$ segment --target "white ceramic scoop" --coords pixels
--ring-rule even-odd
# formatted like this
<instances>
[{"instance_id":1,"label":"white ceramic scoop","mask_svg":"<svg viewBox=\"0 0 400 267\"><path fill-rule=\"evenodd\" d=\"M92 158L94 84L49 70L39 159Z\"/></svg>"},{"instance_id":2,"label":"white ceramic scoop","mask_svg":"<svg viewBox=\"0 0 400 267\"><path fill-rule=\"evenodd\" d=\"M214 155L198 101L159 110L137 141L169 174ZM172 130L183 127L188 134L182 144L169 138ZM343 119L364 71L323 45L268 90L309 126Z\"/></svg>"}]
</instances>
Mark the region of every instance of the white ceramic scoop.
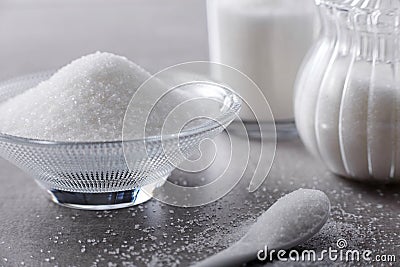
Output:
<instances>
[{"instance_id":1,"label":"white ceramic scoop","mask_svg":"<svg viewBox=\"0 0 400 267\"><path fill-rule=\"evenodd\" d=\"M263 250L267 245L268 251L292 248L308 240L318 232L326 222L329 216L330 210L330 201L324 192L318 190L306 189L299 189L281 198L259 217L257 221L250 229L245 236L236 243L230 247L194 265L196 267L228 267L241 266L242 264L256 259L258 251Z\"/></svg>"}]
</instances>

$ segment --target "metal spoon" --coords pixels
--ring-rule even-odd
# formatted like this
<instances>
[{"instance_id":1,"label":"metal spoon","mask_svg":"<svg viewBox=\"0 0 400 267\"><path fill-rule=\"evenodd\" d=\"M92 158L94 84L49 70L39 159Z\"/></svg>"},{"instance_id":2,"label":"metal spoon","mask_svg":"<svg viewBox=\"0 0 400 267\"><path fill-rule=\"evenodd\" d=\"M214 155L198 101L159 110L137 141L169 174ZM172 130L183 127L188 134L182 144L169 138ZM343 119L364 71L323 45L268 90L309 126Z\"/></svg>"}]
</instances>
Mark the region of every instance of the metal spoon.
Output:
<instances>
[{"instance_id":1,"label":"metal spoon","mask_svg":"<svg viewBox=\"0 0 400 267\"><path fill-rule=\"evenodd\" d=\"M245 236L232 246L194 265L194 267L227 267L240 266L245 263L257 259L257 254L267 246L268 251L292 248L308 240L318 232L326 222L329 216L330 210L330 202L326 194L319 190L305 189L299 189L281 198L259 217L257 221L250 229Z\"/></svg>"}]
</instances>

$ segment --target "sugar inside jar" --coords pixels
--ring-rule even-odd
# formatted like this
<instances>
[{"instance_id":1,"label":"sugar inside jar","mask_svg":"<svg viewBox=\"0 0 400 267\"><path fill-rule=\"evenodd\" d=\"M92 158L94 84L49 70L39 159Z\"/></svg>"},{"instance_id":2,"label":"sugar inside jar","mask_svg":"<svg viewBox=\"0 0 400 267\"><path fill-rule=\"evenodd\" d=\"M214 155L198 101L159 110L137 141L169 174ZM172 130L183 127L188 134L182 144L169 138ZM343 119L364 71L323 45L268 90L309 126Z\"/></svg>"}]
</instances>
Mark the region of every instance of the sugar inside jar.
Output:
<instances>
[{"instance_id":1,"label":"sugar inside jar","mask_svg":"<svg viewBox=\"0 0 400 267\"><path fill-rule=\"evenodd\" d=\"M400 181L400 70L399 66L400 58L400 28L397 22L400 18L398 11L399 3L392 1L333 1L318 1L322 24L322 30L312 52L305 61L297 79L295 98L295 117L299 133L306 147L324 162L330 170L339 175L360 180L369 180L389 182Z\"/></svg>"}]
</instances>

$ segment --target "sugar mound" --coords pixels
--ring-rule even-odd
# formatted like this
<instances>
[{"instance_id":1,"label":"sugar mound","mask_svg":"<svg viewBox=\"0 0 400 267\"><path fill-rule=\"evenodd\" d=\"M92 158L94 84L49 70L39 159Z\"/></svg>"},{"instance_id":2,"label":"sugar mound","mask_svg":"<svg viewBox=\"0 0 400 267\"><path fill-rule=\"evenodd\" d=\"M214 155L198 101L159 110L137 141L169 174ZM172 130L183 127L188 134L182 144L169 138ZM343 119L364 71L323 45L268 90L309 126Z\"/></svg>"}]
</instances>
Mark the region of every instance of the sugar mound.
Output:
<instances>
[{"instance_id":1,"label":"sugar mound","mask_svg":"<svg viewBox=\"0 0 400 267\"><path fill-rule=\"evenodd\" d=\"M58 71L48 80L42 82L37 86L4 102L0 107L0 130L5 133L18 136L36 139L60 141L102 141L121 140L124 115L131 99L135 92L142 83L149 78L150 74L139 66L125 58L109 53L97 52L77 59Z\"/></svg>"}]
</instances>

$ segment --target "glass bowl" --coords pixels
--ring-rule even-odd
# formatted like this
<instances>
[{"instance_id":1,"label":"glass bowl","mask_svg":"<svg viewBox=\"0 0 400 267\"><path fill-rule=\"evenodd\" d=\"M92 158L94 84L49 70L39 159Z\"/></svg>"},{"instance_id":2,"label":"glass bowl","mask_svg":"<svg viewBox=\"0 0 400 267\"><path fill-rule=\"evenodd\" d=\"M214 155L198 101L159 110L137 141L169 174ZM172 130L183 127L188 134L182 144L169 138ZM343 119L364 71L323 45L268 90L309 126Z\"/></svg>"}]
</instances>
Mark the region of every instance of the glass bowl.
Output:
<instances>
[{"instance_id":1,"label":"glass bowl","mask_svg":"<svg viewBox=\"0 0 400 267\"><path fill-rule=\"evenodd\" d=\"M94 210L114 209L136 205L148 200L152 197L153 190L162 185L171 173L186 157L197 151L200 142L208 138L212 138L222 132L227 125L233 120L240 109L241 103L239 98L227 87L213 85L219 92L211 97L219 97L220 113L216 118L204 120L195 126L184 129L178 134L171 134L163 136L152 136L141 139L132 140L97 142L59 142L24 138L0 133L0 155L25 171L50 195L52 201L66 207ZM0 83L0 103L36 85L51 76L52 72L47 72L23 77ZM195 90L194 94L201 94L201 90Z\"/></svg>"}]
</instances>

